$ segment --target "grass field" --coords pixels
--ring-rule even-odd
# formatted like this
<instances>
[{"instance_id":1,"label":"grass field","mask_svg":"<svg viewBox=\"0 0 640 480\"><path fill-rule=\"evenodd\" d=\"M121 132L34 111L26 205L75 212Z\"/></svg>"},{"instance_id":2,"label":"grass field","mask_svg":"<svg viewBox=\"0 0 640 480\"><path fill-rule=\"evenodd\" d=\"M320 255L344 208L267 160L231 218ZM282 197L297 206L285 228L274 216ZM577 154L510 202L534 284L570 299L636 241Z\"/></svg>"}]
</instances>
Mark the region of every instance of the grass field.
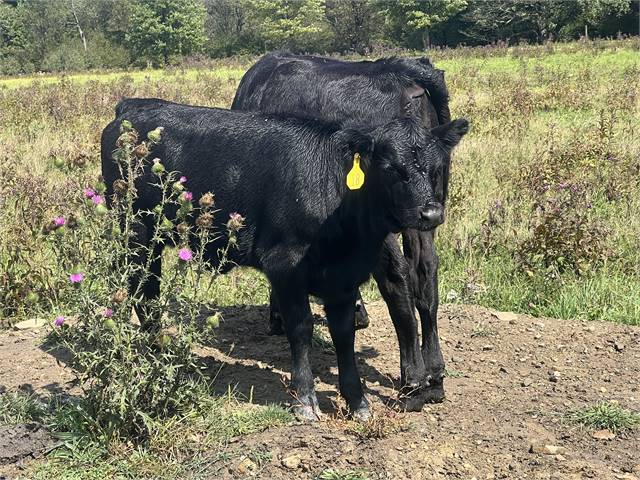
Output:
<instances>
[{"instance_id":1,"label":"grass field","mask_svg":"<svg viewBox=\"0 0 640 480\"><path fill-rule=\"evenodd\" d=\"M640 151L640 44L638 39L510 48L484 48L435 51L431 59L446 72L454 117L468 117L473 128L454 154L447 221L438 231L437 245L440 258L440 291L442 302L479 304L497 309L560 318L597 319L640 325ZM207 67L164 71L116 72L0 79L0 328L29 317L54 318L53 305L61 303L60 270L52 254L55 243L41 231L57 214L69 215L72 184L94 181L99 172L99 139L102 128L113 118L114 105L123 96L152 96L180 102L228 108L239 80L251 61L230 59ZM282 409L238 410L232 398L211 404L211 415L167 425L146 453L123 445L124 453L80 443L86 439L66 439L70 447L59 457L34 469L38 478L79 478L86 465L108 457L91 468L94 479L114 470L153 477L163 468L179 477L184 468L198 470L197 455L184 464L183 451L191 451L187 441L178 455L170 445L176 434L180 441L194 436L214 448L235 435L291 421ZM215 280L209 291L200 292L220 305L265 304L268 300L268 284L260 274L243 268ZM18 422L18 415L36 412L40 421L67 425L79 419L63 408L56 416L43 405L4 396L5 412L15 412L0 423ZM374 283L364 286L365 300L379 297ZM99 247L89 243L77 246L99 256Z\"/></svg>"},{"instance_id":2,"label":"grass field","mask_svg":"<svg viewBox=\"0 0 640 480\"><path fill-rule=\"evenodd\" d=\"M640 66L637 38L632 40L503 49L468 49L433 52L437 66L446 70L453 115L468 117L473 129L455 154L448 220L439 230L438 247L441 258L441 297L448 302L471 302L502 309L563 318L603 319L640 324L640 297L631 294L640 287L638 268L640 220L637 215L640 142L637 127L640 119L638 95ZM0 257L5 262L17 255L3 281L4 317L46 312L46 300L25 308L22 296L28 290L38 290L46 273L38 263L43 257L35 236L23 245L23 252L10 252L19 232L32 232L63 199L55 189L69 172L53 168L53 159L61 159L69 165L82 156L82 174L96 175L99 132L112 116L115 103L122 96L156 96L181 102L228 107L247 62L234 61L204 69L72 75L62 77L0 79L0 133L4 198L0 243ZM249 287L257 274L245 271L220 280L215 293L223 303L265 302L267 284L261 279L258 289ZM370 286L368 295L376 296L375 288ZM36 191L30 191L29 182L35 183Z\"/></svg>"}]
</instances>

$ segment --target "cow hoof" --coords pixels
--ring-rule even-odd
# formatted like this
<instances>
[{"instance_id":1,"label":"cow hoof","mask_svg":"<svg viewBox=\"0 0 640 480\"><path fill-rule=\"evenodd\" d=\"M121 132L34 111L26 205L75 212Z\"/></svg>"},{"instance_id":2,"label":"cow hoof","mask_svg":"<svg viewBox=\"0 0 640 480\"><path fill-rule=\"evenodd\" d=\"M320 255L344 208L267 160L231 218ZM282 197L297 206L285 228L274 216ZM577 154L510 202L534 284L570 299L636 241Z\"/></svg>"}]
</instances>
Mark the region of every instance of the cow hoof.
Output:
<instances>
[{"instance_id":1,"label":"cow hoof","mask_svg":"<svg viewBox=\"0 0 640 480\"><path fill-rule=\"evenodd\" d=\"M369 325L369 319L368 314L361 300L356 301L355 314L355 329L357 330L367 328Z\"/></svg>"},{"instance_id":2,"label":"cow hoof","mask_svg":"<svg viewBox=\"0 0 640 480\"><path fill-rule=\"evenodd\" d=\"M413 412L417 412L421 411L425 403L425 397L421 394L422 392L418 394L404 398L402 403L405 411Z\"/></svg>"},{"instance_id":3,"label":"cow hoof","mask_svg":"<svg viewBox=\"0 0 640 480\"><path fill-rule=\"evenodd\" d=\"M369 420L371 417L371 413L368 406L364 406L366 407L361 407L352 411L351 410L351 415L350 415L353 420L361 422L365 422Z\"/></svg>"},{"instance_id":4,"label":"cow hoof","mask_svg":"<svg viewBox=\"0 0 640 480\"><path fill-rule=\"evenodd\" d=\"M441 403L445 400L445 395L443 379L442 378L439 380L433 381L430 385L423 390L424 394L424 399L426 403Z\"/></svg>"},{"instance_id":5,"label":"cow hoof","mask_svg":"<svg viewBox=\"0 0 640 480\"><path fill-rule=\"evenodd\" d=\"M319 420L321 416L321 412L319 411L318 407L314 407L307 405L298 405L293 408L293 413L299 420L304 421L314 422Z\"/></svg>"}]
</instances>

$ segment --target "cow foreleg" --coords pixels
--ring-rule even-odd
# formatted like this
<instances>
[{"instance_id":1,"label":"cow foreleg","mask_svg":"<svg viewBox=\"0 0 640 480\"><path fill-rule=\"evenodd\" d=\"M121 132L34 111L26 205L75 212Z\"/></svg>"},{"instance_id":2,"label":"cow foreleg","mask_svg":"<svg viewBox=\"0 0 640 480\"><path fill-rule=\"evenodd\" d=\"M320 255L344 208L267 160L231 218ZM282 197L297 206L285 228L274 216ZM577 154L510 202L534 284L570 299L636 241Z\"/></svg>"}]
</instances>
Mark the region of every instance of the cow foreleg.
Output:
<instances>
[{"instance_id":1,"label":"cow foreleg","mask_svg":"<svg viewBox=\"0 0 640 480\"><path fill-rule=\"evenodd\" d=\"M360 377L357 368L354 351L355 327L353 320L356 295L355 290L353 296L338 301L330 300L325 300L325 309L331 335L336 351L339 373L339 381L340 393L346 401L350 414L358 420L365 420L370 417L369 406L364 394Z\"/></svg>"},{"instance_id":2,"label":"cow foreleg","mask_svg":"<svg viewBox=\"0 0 640 480\"><path fill-rule=\"evenodd\" d=\"M308 295L301 291L293 281L276 287L274 284L273 293L280 308L285 330L290 346L292 358L291 387L299 404L294 407L295 414L305 419L316 420L320 417L320 411L314 388L314 380L309 360L309 354L313 331L313 318L309 306Z\"/></svg>"},{"instance_id":3,"label":"cow foreleg","mask_svg":"<svg viewBox=\"0 0 640 480\"><path fill-rule=\"evenodd\" d=\"M438 260L434 240L434 231L422 232L410 230L403 232L403 241L404 253L409 265L409 277L411 281L411 287L421 322L422 334L422 354L429 379L430 385L425 392L425 400L429 402L442 402L445 396L444 388L445 364L439 341L437 322L437 314L439 302L438 291Z\"/></svg>"},{"instance_id":4,"label":"cow foreleg","mask_svg":"<svg viewBox=\"0 0 640 480\"><path fill-rule=\"evenodd\" d=\"M389 235L385 241L378 264L373 274L381 293L387 305L397 334L400 350L401 384L401 397L407 410L418 411L424 406L423 391L429 385L423 359L420 350L417 329L417 321L414 314L414 307L408 283L408 267L400 249L395 235Z\"/></svg>"}]
</instances>

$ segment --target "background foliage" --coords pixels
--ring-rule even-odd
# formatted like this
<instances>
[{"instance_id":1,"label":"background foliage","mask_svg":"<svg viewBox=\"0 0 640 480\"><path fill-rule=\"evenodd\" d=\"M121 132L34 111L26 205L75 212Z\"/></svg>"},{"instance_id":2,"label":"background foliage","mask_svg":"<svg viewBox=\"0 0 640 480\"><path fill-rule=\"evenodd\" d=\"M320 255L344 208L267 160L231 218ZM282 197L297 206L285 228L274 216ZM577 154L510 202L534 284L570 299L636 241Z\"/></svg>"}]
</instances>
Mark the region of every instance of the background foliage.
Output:
<instances>
[{"instance_id":1,"label":"background foliage","mask_svg":"<svg viewBox=\"0 0 640 480\"><path fill-rule=\"evenodd\" d=\"M240 54L256 54L276 49L313 53L346 52L366 53L381 48L421 49L434 46L483 45L498 42L513 44L575 39L581 36L598 37L638 33L638 1L630 0L192 0L0 0L0 74L10 75L40 71L69 71L100 68L118 68L147 63L157 66L179 62L185 57L219 57Z\"/></svg>"}]
</instances>

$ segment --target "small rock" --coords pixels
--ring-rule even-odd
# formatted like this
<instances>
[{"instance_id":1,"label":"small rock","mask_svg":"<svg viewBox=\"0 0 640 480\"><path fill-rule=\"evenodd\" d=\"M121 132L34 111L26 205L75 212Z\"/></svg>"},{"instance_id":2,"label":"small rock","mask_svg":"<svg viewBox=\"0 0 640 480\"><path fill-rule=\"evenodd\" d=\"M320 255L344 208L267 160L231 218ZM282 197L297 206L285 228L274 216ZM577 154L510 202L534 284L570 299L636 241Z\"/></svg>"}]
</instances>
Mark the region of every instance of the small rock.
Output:
<instances>
[{"instance_id":1,"label":"small rock","mask_svg":"<svg viewBox=\"0 0 640 480\"><path fill-rule=\"evenodd\" d=\"M633 473L640 474L640 463L635 465L631 468L631 472Z\"/></svg>"},{"instance_id":2,"label":"small rock","mask_svg":"<svg viewBox=\"0 0 640 480\"><path fill-rule=\"evenodd\" d=\"M566 457L561 454L559 454L555 456L555 459L559 461L565 461L566 459Z\"/></svg>"},{"instance_id":3,"label":"small rock","mask_svg":"<svg viewBox=\"0 0 640 480\"><path fill-rule=\"evenodd\" d=\"M619 342L615 342L614 345L615 350L619 352L620 352L625 349L625 345Z\"/></svg>"},{"instance_id":4,"label":"small rock","mask_svg":"<svg viewBox=\"0 0 640 480\"><path fill-rule=\"evenodd\" d=\"M561 446L551 445L547 445L531 444L529 450L530 453L533 453L549 455L561 455L566 454L566 448Z\"/></svg>"},{"instance_id":5,"label":"small rock","mask_svg":"<svg viewBox=\"0 0 640 480\"><path fill-rule=\"evenodd\" d=\"M521 386L526 387L530 386L532 384L532 380L530 378L526 378L522 380L521 385Z\"/></svg>"},{"instance_id":6,"label":"small rock","mask_svg":"<svg viewBox=\"0 0 640 480\"><path fill-rule=\"evenodd\" d=\"M559 378L560 374L558 371L552 370L553 371L549 371L549 381L553 383L557 383Z\"/></svg>"},{"instance_id":7,"label":"small rock","mask_svg":"<svg viewBox=\"0 0 640 480\"><path fill-rule=\"evenodd\" d=\"M591 436L596 439L601 440L611 440L615 438L617 436L613 432L607 429L602 429L604 430L598 430L593 432Z\"/></svg>"},{"instance_id":8,"label":"small rock","mask_svg":"<svg viewBox=\"0 0 640 480\"><path fill-rule=\"evenodd\" d=\"M509 373L507 369L504 367L500 367L499 372L504 373Z\"/></svg>"},{"instance_id":9,"label":"small rock","mask_svg":"<svg viewBox=\"0 0 640 480\"><path fill-rule=\"evenodd\" d=\"M585 329L586 331L593 332L595 331L595 327L592 325L585 327Z\"/></svg>"},{"instance_id":10,"label":"small rock","mask_svg":"<svg viewBox=\"0 0 640 480\"><path fill-rule=\"evenodd\" d=\"M240 474L245 476L248 475L252 475L257 469L257 465L252 460L246 457L240 461L236 467L236 471Z\"/></svg>"},{"instance_id":11,"label":"small rock","mask_svg":"<svg viewBox=\"0 0 640 480\"><path fill-rule=\"evenodd\" d=\"M490 344L485 344L487 345L483 345L482 350L484 351L488 351L493 350L494 346Z\"/></svg>"},{"instance_id":12,"label":"small rock","mask_svg":"<svg viewBox=\"0 0 640 480\"><path fill-rule=\"evenodd\" d=\"M19 322L13 325L14 329L19 330L25 330L37 328L41 328L47 324L47 320L39 318L32 318L27 320Z\"/></svg>"},{"instance_id":13,"label":"small rock","mask_svg":"<svg viewBox=\"0 0 640 480\"><path fill-rule=\"evenodd\" d=\"M492 312L493 316L502 321L511 322L515 322L518 318L517 314L516 314L512 312L504 312L494 311L496 312Z\"/></svg>"},{"instance_id":14,"label":"small rock","mask_svg":"<svg viewBox=\"0 0 640 480\"><path fill-rule=\"evenodd\" d=\"M287 468L292 470L298 468L301 462L301 459L299 455L295 454L293 454L282 459L282 465Z\"/></svg>"},{"instance_id":15,"label":"small rock","mask_svg":"<svg viewBox=\"0 0 640 480\"><path fill-rule=\"evenodd\" d=\"M607 393L607 389L605 387L601 387L600 390L601 393Z\"/></svg>"}]
</instances>

